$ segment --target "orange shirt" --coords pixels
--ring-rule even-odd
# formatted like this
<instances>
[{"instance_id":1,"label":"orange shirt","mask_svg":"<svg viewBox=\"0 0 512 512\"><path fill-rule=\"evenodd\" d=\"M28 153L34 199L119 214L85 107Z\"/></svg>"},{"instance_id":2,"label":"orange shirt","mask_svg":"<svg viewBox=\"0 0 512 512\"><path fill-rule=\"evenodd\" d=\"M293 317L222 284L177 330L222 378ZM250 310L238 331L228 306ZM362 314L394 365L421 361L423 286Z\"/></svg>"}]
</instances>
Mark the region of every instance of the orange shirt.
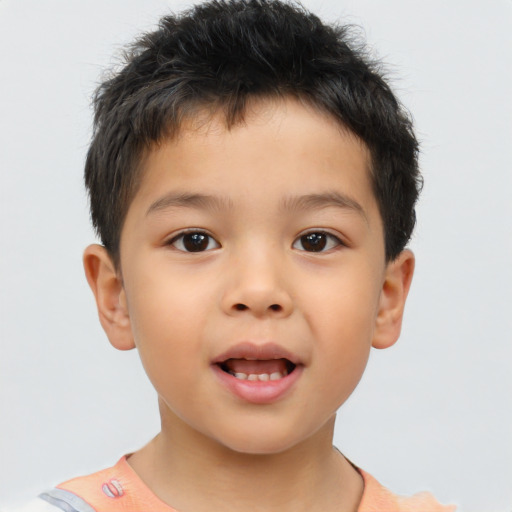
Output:
<instances>
[{"instance_id":1,"label":"orange shirt","mask_svg":"<svg viewBox=\"0 0 512 512\"><path fill-rule=\"evenodd\" d=\"M76 478L63 483L53 490L39 496L47 503L45 510L74 510L82 512L178 512L163 502L150 491L123 457L116 465L88 476ZM380 484L371 475L359 469L364 481L364 492L358 512L451 512L455 511L455 506L445 506L438 503L430 493L419 493L409 497L402 497L392 493Z\"/></svg>"}]
</instances>

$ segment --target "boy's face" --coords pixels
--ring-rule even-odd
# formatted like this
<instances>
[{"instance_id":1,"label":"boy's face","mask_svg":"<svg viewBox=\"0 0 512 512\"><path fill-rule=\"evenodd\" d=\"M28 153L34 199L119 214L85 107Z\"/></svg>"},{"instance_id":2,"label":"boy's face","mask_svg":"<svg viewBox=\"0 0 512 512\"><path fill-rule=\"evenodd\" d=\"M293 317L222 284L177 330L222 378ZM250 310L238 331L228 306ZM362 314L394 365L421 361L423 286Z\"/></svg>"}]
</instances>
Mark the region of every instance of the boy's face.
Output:
<instances>
[{"instance_id":1,"label":"boy's face","mask_svg":"<svg viewBox=\"0 0 512 512\"><path fill-rule=\"evenodd\" d=\"M372 344L381 348L392 344L398 336L405 298L412 274L413 256L407 251L388 266L385 261L382 223L369 178L367 149L328 117L291 100L253 104L244 123L227 130L219 117L206 124L186 126L178 138L155 147L145 159L142 183L130 207L123 228L120 245L122 280L117 278L105 254L97 247L88 249L85 258L90 282L109 281L109 285L95 284L101 319L112 343L119 348L137 347L147 372L160 397L164 428L200 436L236 451L251 453L276 453L331 431L336 410L350 395L363 373Z\"/></svg>"}]
</instances>

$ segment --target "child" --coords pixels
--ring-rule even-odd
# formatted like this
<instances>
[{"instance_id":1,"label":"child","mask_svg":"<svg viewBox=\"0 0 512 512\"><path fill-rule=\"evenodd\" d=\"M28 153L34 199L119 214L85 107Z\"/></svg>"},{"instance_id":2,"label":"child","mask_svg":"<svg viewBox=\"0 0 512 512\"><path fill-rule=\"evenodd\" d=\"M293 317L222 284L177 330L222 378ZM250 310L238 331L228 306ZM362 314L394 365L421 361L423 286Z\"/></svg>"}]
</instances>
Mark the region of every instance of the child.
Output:
<instances>
[{"instance_id":1,"label":"child","mask_svg":"<svg viewBox=\"0 0 512 512\"><path fill-rule=\"evenodd\" d=\"M346 29L328 27L301 8L270 0L234 0L207 3L177 17L163 18L158 31L146 35L134 45L123 70L101 85L95 98L95 130L85 169L93 222L103 243L85 249L84 268L97 303L100 320L112 345L123 351L137 347L149 377L158 394L162 428L160 434L142 449L121 459L114 467L63 483L28 505L24 511L191 511L222 510L299 511L449 511L426 492L407 498L394 495L331 446L336 412L361 379L371 347L387 348L397 340L415 261L407 246L415 221L414 207L421 182L417 165L417 145L411 123L381 76L362 54L349 46Z\"/></svg>"}]
</instances>

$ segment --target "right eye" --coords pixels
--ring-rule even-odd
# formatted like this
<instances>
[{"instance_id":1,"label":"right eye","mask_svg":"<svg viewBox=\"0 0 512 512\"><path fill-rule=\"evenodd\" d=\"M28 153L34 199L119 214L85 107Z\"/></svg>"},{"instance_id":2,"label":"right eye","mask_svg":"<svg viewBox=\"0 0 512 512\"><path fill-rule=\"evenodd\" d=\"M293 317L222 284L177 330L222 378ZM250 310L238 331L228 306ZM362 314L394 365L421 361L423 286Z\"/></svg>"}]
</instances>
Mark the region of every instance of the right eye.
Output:
<instances>
[{"instance_id":1,"label":"right eye","mask_svg":"<svg viewBox=\"0 0 512 512\"><path fill-rule=\"evenodd\" d=\"M220 244L212 237L208 234L202 231L189 231L178 235L171 239L168 244L181 251L186 252L202 252L219 248Z\"/></svg>"}]
</instances>

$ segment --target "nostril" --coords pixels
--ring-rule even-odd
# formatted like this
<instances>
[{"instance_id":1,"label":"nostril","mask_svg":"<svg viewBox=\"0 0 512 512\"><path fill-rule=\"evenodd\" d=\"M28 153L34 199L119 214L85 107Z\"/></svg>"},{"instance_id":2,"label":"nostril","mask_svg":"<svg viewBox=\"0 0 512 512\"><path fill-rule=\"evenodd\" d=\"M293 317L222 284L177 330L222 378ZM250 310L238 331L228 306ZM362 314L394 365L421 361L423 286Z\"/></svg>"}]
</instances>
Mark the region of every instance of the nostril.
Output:
<instances>
[{"instance_id":1,"label":"nostril","mask_svg":"<svg viewBox=\"0 0 512 512\"><path fill-rule=\"evenodd\" d=\"M248 309L250 308L246 305L242 303L238 303L234 305L234 309L238 311L243 311ZM273 310L271 311L279 312L283 309L281 305L277 304L271 304L268 309Z\"/></svg>"}]
</instances>

